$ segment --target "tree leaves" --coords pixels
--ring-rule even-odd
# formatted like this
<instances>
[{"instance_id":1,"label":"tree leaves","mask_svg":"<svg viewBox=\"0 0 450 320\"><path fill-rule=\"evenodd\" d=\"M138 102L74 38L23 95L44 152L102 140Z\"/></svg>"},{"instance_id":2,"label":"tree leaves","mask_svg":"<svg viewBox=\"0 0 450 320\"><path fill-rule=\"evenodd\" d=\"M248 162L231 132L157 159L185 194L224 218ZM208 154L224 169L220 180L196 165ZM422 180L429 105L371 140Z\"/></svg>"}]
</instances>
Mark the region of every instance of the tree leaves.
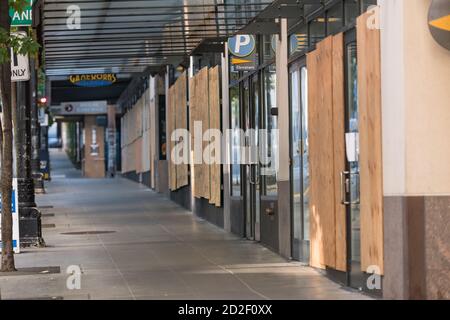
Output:
<instances>
[{"instance_id":1,"label":"tree leaves","mask_svg":"<svg viewBox=\"0 0 450 320\"><path fill-rule=\"evenodd\" d=\"M12 8L16 11L20 13L23 12L27 4L30 4L30 0L9 0L9 4L10 8Z\"/></svg>"},{"instance_id":2,"label":"tree leaves","mask_svg":"<svg viewBox=\"0 0 450 320\"><path fill-rule=\"evenodd\" d=\"M10 59L10 48L13 48L14 53L24 55L28 54L33 55L38 53L40 46L32 37L28 36L19 36L12 34L4 29L0 27L0 64L7 63ZM32 2L29 0L8 0L9 4L9 7L20 13L24 11L27 5L28 5Z\"/></svg>"},{"instance_id":3,"label":"tree leaves","mask_svg":"<svg viewBox=\"0 0 450 320\"><path fill-rule=\"evenodd\" d=\"M30 54L31 55L38 53L40 46L32 37L28 36L19 36L15 34L11 34L4 29L0 27L0 65L10 60L10 48L13 48L14 53L22 55Z\"/></svg>"}]
</instances>

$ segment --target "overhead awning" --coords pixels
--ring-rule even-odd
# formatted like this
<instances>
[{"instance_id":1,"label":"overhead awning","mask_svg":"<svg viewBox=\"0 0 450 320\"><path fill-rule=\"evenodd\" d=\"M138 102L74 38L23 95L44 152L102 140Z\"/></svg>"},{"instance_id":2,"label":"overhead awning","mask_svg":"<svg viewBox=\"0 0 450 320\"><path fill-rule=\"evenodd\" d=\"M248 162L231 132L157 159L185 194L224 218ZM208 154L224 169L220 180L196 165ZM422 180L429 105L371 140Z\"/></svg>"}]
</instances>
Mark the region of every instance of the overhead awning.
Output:
<instances>
[{"instance_id":1,"label":"overhead awning","mask_svg":"<svg viewBox=\"0 0 450 320\"><path fill-rule=\"evenodd\" d=\"M262 0L129 0L105 1L83 0L76 1L68 0L45 0L43 12L43 21L46 74L51 77L87 73L141 73L148 67L158 67L181 60L206 39L225 38L237 32L273 1Z\"/></svg>"}]
</instances>

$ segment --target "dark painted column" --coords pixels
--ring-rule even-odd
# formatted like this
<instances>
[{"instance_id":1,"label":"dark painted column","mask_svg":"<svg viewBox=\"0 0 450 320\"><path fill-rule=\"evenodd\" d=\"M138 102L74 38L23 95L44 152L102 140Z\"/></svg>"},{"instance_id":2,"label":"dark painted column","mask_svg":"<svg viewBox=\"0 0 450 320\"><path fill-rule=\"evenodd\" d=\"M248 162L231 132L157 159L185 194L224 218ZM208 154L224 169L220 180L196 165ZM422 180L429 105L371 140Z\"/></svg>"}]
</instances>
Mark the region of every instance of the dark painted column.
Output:
<instances>
[{"instance_id":1,"label":"dark painted column","mask_svg":"<svg viewBox=\"0 0 450 320\"><path fill-rule=\"evenodd\" d=\"M114 177L116 173L116 109L115 105L108 105L107 110L107 122L106 139L108 146L107 172L107 176Z\"/></svg>"},{"instance_id":2,"label":"dark painted column","mask_svg":"<svg viewBox=\"0 0 450 320\"><path fill-rule=\"evenodd\" d=\"M40 172L40 159L39 155L40 147L40 127L38 118L37 93L37 73L35 69L35 61L31 57L30 62L30 69L32 70L30 78L30 117L31 159L31 168L35 191L39 192L43 192L43 184L42 175Z\"/></svg>"},{"instance_id":3,"label":"dark painted column","mask_svg":"<svg viewBox=\"0 0 450 320\"><path fill-rule=\"evenodd\" d=\"M16 82L17 103L15 115L15 131L16 163L18 188L19 210L19 223L20 241L23 246L41 245L43 242L41 232L41 214L36 208L34 188L34 182L32 177L31 156L31 101L33 98L33 90L31 86L32 81ZM36 70L31 69L30 69L32 79Z\"/></svg>"}]
</instances>

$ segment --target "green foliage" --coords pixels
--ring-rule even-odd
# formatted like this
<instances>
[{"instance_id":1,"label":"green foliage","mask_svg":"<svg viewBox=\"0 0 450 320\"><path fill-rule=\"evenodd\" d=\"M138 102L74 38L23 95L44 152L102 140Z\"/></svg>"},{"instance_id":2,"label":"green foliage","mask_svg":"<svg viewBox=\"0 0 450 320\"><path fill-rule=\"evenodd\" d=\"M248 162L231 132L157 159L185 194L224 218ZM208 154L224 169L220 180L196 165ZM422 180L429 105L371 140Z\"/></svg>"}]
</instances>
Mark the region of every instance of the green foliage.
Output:
<instances>
[{"instance_id":1,"label":"green foliage","mask_svg":"<svg viewBox=\"0 0 450 320\"><path fill-rule=\"evenodd\" d=\"M40 46L32 37L28 36L23 37L12 34L8 31L0 27L0 64L7 63L10 59L10 49L11 47L16 54L26 55L27 54L34 55L38 53ZM25 9L26 5L30 3L30 0L9 0L9 6L20 13Z\"/></svg>"},{"instance_id":2,"label":"green foliage","mask_svg":"<svg viewBox=\"0 0 450 320\"><path fill-rule=\"evenodd\" d=\"M12 8L16 11L20 13L23 12L27 4L28 5L30 2L30 0L9 0L9 4L10 8Z\"/></svg>"},{"instance_id":3,"label":"green foliage","mask_svg":"<svg viewBox=\"0 0 450 320\"><path fill-rule=\"evenodd\" d=\"M37 54L39 50L40 46L32 37L28 36L22 37L8 32L2 28L0 28L0 64L6 63L10 58L10 48L13 48L14 53L24 55L28 54L33 55Z\"/></svg>"}]
</instances>

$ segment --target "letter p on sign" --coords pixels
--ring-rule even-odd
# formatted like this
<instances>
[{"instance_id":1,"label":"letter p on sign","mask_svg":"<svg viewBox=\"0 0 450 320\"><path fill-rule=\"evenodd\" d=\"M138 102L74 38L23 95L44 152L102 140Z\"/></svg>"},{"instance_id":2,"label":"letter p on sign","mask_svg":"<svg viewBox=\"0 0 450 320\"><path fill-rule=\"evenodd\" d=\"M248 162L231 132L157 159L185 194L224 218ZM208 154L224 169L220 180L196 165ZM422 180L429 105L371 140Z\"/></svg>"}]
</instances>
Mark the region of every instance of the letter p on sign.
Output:
<instances>
[{"instance_id":1,"label":"letter p on sign","mask_svg":"<svg viewBox=\"0 0 450 320\"><path fill-rule=\"evenodd\" d=\"M235 48L234 50L236 53L240 53L241 47L241 46L243 47L250 44L251 39L249 35L238 35L235 42Z\"/></svg>"}]
</instances>

